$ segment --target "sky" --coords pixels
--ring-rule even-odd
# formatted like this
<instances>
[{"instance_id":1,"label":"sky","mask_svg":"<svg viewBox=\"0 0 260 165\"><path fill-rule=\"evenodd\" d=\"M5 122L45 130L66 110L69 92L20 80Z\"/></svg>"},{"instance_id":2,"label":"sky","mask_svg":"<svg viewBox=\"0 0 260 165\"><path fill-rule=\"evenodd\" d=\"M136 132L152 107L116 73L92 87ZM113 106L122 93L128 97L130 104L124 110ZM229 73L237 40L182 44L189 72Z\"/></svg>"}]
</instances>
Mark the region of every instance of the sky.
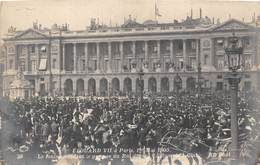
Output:
<instances>
[{"instance_id":1,"label":"sky","mask_svg":"<svg viewBox=\"0 0 260 165\"><path fill-rule=\"evenodd\" d=\"M230 16L240 20L251 21L253 14L260 15L260 0L245 0L241 1L233 0L40 0L28 1L20 0L16 1L0 0L0 37L2 37L6 34L8 27L12 25L18 29L16 30L23 30L32 27L32 23L36 20L45 27L49 27L55 23L59 24L68 23L71 30L84 30L90 23L90 18L99 18L100 23L116 25L122 25L124 18L128 18L130 14L132 17L136 18L139 23L149 19L154 19L154 15L155 1L157 1L157 5L160 13L162 16L158 18L158 22L173 22L174 19L180 20L185 19L187 15L190 15L192 9L194 18L199 17L199 9L202 8L202 15L217 19L218 17L221 22L226 21Z\"/></svg>"}]
</instances>

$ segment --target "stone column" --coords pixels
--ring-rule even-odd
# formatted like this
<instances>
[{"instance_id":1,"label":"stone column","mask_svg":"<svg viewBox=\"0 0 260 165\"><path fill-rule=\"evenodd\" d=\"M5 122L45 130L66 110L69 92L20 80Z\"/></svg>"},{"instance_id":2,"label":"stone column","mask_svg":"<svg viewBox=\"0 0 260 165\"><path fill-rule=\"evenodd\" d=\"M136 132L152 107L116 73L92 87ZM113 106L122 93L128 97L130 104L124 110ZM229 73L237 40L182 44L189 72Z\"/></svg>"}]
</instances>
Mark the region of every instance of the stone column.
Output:
<instances>
[{"instance_id":1,"label":"stone column","mask_svg":"<svg viewBox=\"0 0 260 165\"><path fill-rule=\"evenodd\" d=\"M164 66L163 56L161 55L160 50L161 49L160 44L160 40L158 40L157 43L157 57L159 61L161 69L162 73L163 72L165 71Z\"/></svg>"},{"instance_id":2,"label":"stone column","mask_svg":"<svg viewBox=\"0 0 260 165\"><path fill-rule=\"evenodd\" d=\"M145 43L144 47L145 45L145 61L148 61L148 57L149 59L148 54L148 41L144 41Z\"/></svg>"},{"instance_id":3,"label":"stone column","mask_svg":"<svg viewBox=\"0 0 260 165\"><path fill-rule=\"evenodd\" d=\"M97 59L97 68L96 73L99 73L100 71L100 47L99 49L100 45L99 44L101 43L97 42L96 45Z\"/></svg>"},{"instance_id":4,"label":"stone column","mask_svg":"<svg viewBox=\"0 0 260 165\"><path fill-rule=\"evenodd\" d=\"M148 90L148 78L147 77L143 77L144 85L144 92L147 92Z\"/></svg>"},{"instance_id":5,"label":"stone column","mask_svg":"<svg viewBox=\"0 0 260 165\"><path fill-rule=\"evenodd\" d=\"M57 67L60 73L62 71L61 60L61 55L62 57L61 50L61 40L59 40L58 49L58 54L57 63L58 67Z\"/></svg>"},{"instance_id":6,"label":"stone column","mask_svg":"<svg viewBox=\"0 0 260 165\"><path fill-rule=\"evenodd\" d=\"M136 93L137 85L139 84L136 84L136 79L131 78L132 84L132 92Z\"/></svg>"},{"instance_id":7,"label":"stone column","mask_svg":"<svg viewBox=\"0 0 260 165\"><path fill-rule=\"evenodd\" d=\"M26 46L27 54L26 52L25 65L25 71L29 71L29 45L24 45Z\"/></svg>"},{"instance_id":8,"label":"stone column","mask_svg":"<svg viewBox=\"0 0 260 165\"><path fill-rule=\"evenodd\" d=\"M209 41L211 41L210 45L211 43L211 51L209 52L211 52L209 60L209 64L210 66L214 66L214 53L215 55L214 48L214 39L213 38Z\"/></svg>"},{"instance_id":9,"label":"stone column","mask_svg":"<svg viewBox=\"0 0 260 165\"><path fill-rule=\"evenodd\" d=\"M112 71L112 57L111 46L111 42L108 42L108 73L111 73Z\"/></svg>"},{"instance_id":10,"label":"stone column","mask_svg":"<svg viewBox=\"0 0 260 165\"><path fill-rule=\"evenodd\" d=\"M123 92L124 90L124 80L121 76L121 78L119 78L119 88L120 92Z\"/></svg>"},{"instance_id":11,"label":"stone column","mask_svg":"<svg viewBox=\"0 0 260 165\"><path fill-rule=\"evenodd\" d=\"M157 58L160 59L161 58L160 53L160 40L158 40L157 43Z\"/></svg>"},{"instance_id":12,"label":"stone column","mask_svg":"<svg viewBox=\"0 0 260 165\"><path fill-rule=\"evenodd\" d=\"M39 95L40 89L40 83L39 78L35 78L35 95Z\"/></svg>"},{"instance_id":13,"label":"stone column","mask_svg":"<svg viewBox=\"0 0 260 165\"><path fill-rule=\"evenodd\" d=\"M133 58L136 58L136 41L133 41L133 45L132 50Z\"/></svg>"},{"instance_id":14,"label":"stone column","mask_svg":"<svg viewBox=\"0 0 260 165\"><path fill-rule=\"evenodd\" d=\"M84 90L85 96L88 95L88 80L90 79L85 78L84 81Z\"/></svg>"},{"instance_id":15,"label":"stone column","mask_svg":"<svg viewBox=\"0 0 260 165\"><path fill-rule=\"evenodd\" d=\"M96 80L96 95L99 96L100 94L100 79L96 79L95 82Z\"/></svg>"},{"instance_id":16,"label":"stone column","mask_svg":"<svg viewBox=\"0 0 260 165\"><path fill-rule=\"evenodd\" d=\"M120 67L120 72L123 72L124 61L124 57L123 46L123 42L120 42L120 58L121 62Z\"/></svg>"},{"instance_id":17,"label":"stone column","mask_svg":"<svg viewBox=\"0 0 260 165\"><path fill-rule=\"evenodd\" d=\"M66 70L65 65L66 67L65 62L65 53L66 55L65 50L66 44L62 44L62 58L63 56L62 61L63 59L62 64L63 68L63 72L67 71Z\"/></svg>"},{"instance_id":18,"label":"stone column","mask_svg":"<svg viewBox=\"0 0 260 165\"><path fill-rule=\"evenodd\" d=\"M132 54L133 52L133 60L137 61L136 54L136 41L133 41ZM132 63L130 63L131 69L132 67ZM135 66L136 68L138 67L136 66ZM131 73L131 70L130 71Z\"/></svg>"},{"instance_id":19,"label":"stone column","mask_svg":"<svg viewBox=\"0 0 260 165\"><path fill-rule=\"evenodd\" d=\"M85 59L85 72L88 73L88 43L85 43L84 47Z\"/></svg>"},{"instance_id":20,"label":"stone column","mask_svg":"<svg viewBox=\"0 0 260 165\"><path fill-rule=\"evenodd\" d=\"M76 79L72 79L73 83L73 96L77 95L76 94L76 87L77 89L76 85L77 87Z\"/></svg>"},{"instance_id":21,"label":"stone column","mask_svg":"<svg viewBox=\"0 0 260 165\"><path fill-rule=\"evenodd\" d=\"M20 47L20 45L16 45L15 48L15 59L14 64L15 66L14 67L17 72L19 68L19 65L18 67L19 64L19 54L18 56L19 52L19 51L18 51ZM8 53L8 50L7 51ZM20 53L21 53L22 52L20 52Z\"/></svg>"},{"instance_id":22,"label":"stone column","mask_svg":"<svg viewBox=\"0 0 260 165\"><path fill-rule=\"evenodd\" d=\"M36 64L36 72L38 70L40 61L39 47L39 44L36 44L35 47L35 55L37 59Z\"/></svg>"},{"instance_id":23,"label":"stone column","mask_svg":"<svg viewBox=\"0 0 260 165\"><path fill-rule=\"evenodd\" d=\"M185 89L185 91L187 86L186 82L187 78L186 77L182 77L182 89Z\"/></svg>"},{"instance_id":24,"label":"stone column","mask_svg":"<svg viewBox=\"0 0 260 165\"><path fill-rule=\"evenodd\" d=\"M157 92L161 92L161 78L159 77L155 80L157 81L156 85L157 83Z\"/></svg>"},{"instance_id":25,"label":"stone column","mask_svg":"<svg viewBox=\"0 0 260 165\"><path fill-rule=\"evenodd\" d=\"M174 76L170 76L169 79L169 90L171 93L174 89Z\"/></svg>"},{"instance_id":26,"label":"stone column","mask_svg":"<svg viewBox=\"0 0 260 165\"><path fill-rule=\"evenodd\" d=\"M78 44L74 43L73 44L73 50L74 64L74 72L77 72L77 54L76 45Z\"/></svg>"},{"instance_id":27,"label":"stone column","mask_svg":"<svg viewBox=\"0 0 260 165\"><path fill-rule=\"evenodd\" d=\"M173 61L175 65L175 63L173 51L173 40L170 40L170 57L172 63Z\"/></svg>"},{"instance_id":28,"label":"stone column","mask_svg":"<svg viewBox=\"0 0 260 165\"><path fill-rule=\"evenodd\" d=\"M4 48L4 61L5 63L4 68L4 72L8 72L6 71L10 69L9 68L10 63L9 65L8 54L7 47L5 44L3 48ZM3 88L4 90L4 85ZM3 82L4 82L4 81L3 80ZM4 95L3 94L3 96L4 96Z\"/></svg>"},{"instance_id":29,"label":"stone column","mask_svg":"<svg viewBox=\"0 0 260 165\"><path fill-rule=\"evenodd\" d=\"M186 66L187 62L188 58L187 60L186 47L186 39L183 39L183 65L184 69L182 70L186 71Z\"/></svg>"}]
</instances>

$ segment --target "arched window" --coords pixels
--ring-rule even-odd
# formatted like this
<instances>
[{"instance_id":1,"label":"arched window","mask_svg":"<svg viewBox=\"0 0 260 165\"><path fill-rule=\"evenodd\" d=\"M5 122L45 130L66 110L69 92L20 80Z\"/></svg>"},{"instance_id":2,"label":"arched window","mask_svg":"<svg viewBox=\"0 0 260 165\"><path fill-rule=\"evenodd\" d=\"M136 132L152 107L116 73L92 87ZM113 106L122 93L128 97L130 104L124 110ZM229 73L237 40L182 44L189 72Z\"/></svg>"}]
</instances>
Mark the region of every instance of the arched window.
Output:
<instances>
[{"instance_id":1,"label":"arched window","mask_svg":"<svg viewBox=\"0 0 260 165\"><path fill-rule=\"evenodd\" d=\"M204 65L207 65L208 61L208 55L206 53L204 56Z\"/></svg>"}]
</instances>

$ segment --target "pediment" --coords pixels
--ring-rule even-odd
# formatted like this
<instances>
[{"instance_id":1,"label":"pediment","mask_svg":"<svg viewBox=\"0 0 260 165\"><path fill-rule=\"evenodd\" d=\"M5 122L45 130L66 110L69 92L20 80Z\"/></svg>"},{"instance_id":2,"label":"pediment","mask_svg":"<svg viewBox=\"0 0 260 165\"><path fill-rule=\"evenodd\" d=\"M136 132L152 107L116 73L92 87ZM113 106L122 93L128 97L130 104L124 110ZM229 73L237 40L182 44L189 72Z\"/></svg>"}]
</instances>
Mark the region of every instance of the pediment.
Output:
<instances>
[{"instance_id":1,"label":"pediment","mask_svg":"<svg viewBox=\"0 0 260 165\"><path fill-rule=\"evenodd\" d=\"M228 21L223 23L223 24L218 25L210 30L216 32L220 31L224 31L237 30L250 30L255 29L254 27L243 22L233 19L232 19Z\"/></svg>"},{"instance_id":2,"label":"pediment","mask_svg":"<svg viewBox=\"0 0 260 165\"><path fill-rule=\"evenodd\" d=\"M45 38L48 36L40 32L33 29L29 29L20 34L14 37L17 39L30 39L41 38Z\"/></svg>"}]
</instances>

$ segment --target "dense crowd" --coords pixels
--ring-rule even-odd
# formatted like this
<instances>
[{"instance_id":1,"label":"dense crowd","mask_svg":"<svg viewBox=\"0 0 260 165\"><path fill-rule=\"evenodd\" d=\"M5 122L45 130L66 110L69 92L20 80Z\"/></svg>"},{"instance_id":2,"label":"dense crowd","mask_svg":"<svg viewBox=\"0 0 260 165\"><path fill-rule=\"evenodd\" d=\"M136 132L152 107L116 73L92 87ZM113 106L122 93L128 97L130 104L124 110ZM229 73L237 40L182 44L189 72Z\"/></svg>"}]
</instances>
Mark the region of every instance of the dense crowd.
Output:
<instances>
[{"instance_id":1,"label":"dense crowd","mask_svg":"<svg viewBox=\"0 0 260 165\"><path fill-rule=\"evenodd\" d=\"M129 149L134 152L141 148L147 148L158 149L162 143L171 146L178 146L171 152L179 152L183 151L200 153L206 156L213 151L221 150L227 151L231 136L230 129L230 100L229 96L210 93L208 94L195 95L185 93L164 97L159 97L151 96L144 98L141 106L138 98L71 98L34 98L30 100L26 100L18 99L14 101L1 100L2 116L3 120L2 129L4 133L2 136L2 147L4 151L19 151L21 152L31 150L36 155L49 153L59 155L63 155L82 151L85 149L94 151L100 148L102 153L106 148L120 149L118 148ZM239 137L241 145L246 145L241 142L251 141L256 142L258 139L258 135L260 111L258 111L259 103L258 95L254 93L244 95L240 95L238 103L239 131Z\"/></svg>"}]
</instances>

